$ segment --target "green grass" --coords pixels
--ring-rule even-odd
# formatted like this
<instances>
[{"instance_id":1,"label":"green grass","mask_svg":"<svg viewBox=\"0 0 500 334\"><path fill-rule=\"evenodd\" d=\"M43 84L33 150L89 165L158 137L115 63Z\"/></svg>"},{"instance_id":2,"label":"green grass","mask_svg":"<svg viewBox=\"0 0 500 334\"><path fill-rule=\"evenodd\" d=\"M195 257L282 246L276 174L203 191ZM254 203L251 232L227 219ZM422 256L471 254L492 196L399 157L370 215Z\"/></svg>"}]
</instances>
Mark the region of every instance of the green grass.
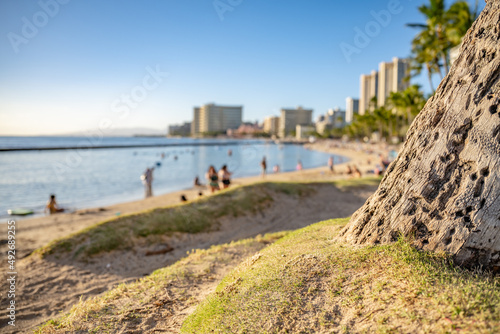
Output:
<instances>
[{"instance_id":1,"label":"green grass","mask_svg":"<svg viewBox=\"0 0 500 334\"><path fill-rule=\"evenodd\" d=\"M214 294L210 295L183 324L182 333L290 333L347 332L403 333L407 332L448 333L459 331L470 333L496 333L500 331L500 278L464 270L454 266L446 255L416 251L408 242L403 240L391 245L364 247L348 245L333 239L347 220L334 220L316 224L293 233L262 251L259 255L244 263L224 278Z\"/></svg>"},{"instance_id":2,"label":"green grass","mask_svg":"<svg viewBox=\"0 0 500 334\"><path fill-rule=\"evenodd\" d=\"M273 202L273 196L278 193L294 196L301 196L312 193L313 189L306 184L296 183L259 183L242 187L236 187L190 203L155 209L141 213L114 218L97 224L67 237L57 240L38 250L34 253L43 257L53 254L71 253L75 259L83 258L118 249L130 249L138 242L146 243L155 240L155 236L168 236L175 232L188 233L197 233L213 230L218 227L218 219L225 216L236 217L263 210Z\"/></svg>"},{"instance_id":3,"label":"green grass","mask_svg":"<svg viewBox=\"0 0 500 334\"><path fill-rule=\"evenodd\" d=\"M382 179L382 176L378 177L377 176L373 176L371 177L366 177L357 179L355 178L352 179L338 180L332 182L334 185L341 189L346 189L364 187L377 187L380 183Z\"/></svg>"},{"instance_id":4,"label":"green grass","mask_svg":"<svg viewBox=\"0 0 500 334\"><path fill-rule=\"evenodd\" d=\"M185 308L197 303L195 287L213 281L217 270L225 266L233 267L244 259L286 235L288 232L279 232L227 244L214 246L206 250L196 250L190 253L183 259L170 266L156 271L150 275L133 283L120 285L112 289L103 295L79 302L67 313L55 319L49 320L35 330L35 333L81 332L96 333L114 333L125 329L130 331L137 326L144 326L144 323L165 320L172 308Z\"/></svg>"}]
</instances>

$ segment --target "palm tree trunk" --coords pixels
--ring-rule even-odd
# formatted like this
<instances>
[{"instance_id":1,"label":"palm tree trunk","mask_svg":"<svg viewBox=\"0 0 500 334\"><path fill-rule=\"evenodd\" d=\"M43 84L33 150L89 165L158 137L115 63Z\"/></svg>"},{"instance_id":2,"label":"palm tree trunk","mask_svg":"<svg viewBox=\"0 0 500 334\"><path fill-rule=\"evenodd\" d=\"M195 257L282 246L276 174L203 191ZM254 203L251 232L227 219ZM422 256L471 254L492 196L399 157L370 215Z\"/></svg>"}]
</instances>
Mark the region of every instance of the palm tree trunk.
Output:
<instances>
[{"instance_id":1,"label":"palm tree trunk","mask_svg":"<svg viewBox=\"0 0 500 334\"><path fill-rule=\"evenodd\" d=\"M492 27L497 27L500 14L500 0L489 0L481 14L463 40L461 60L456 64L412 124L407 135L407 139L396 160L391 163L377 191L353 216L340 235L343 240L358 244L374 244L395 242L401 235L407 237L415 247L426 250L447 253L459 264L471 268L480 268L500 273L500 232L499 223L500 201L500 189L498 181L500 177L500 129L498 99L490 97L500 96L500 58L498 54L498 34ZM481 52L485 53L486 62L476 55Z\"/></svg>"}]
</instances>

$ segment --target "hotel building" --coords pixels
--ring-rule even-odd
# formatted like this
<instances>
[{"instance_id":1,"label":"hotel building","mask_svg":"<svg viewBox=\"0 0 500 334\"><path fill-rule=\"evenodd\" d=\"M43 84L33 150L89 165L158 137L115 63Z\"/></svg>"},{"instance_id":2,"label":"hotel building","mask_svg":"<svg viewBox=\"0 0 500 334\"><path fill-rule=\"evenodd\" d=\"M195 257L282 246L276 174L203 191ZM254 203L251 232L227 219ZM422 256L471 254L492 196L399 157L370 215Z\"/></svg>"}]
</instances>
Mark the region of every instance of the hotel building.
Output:
<instances>
[{"instance_id":1,"label":"hotel building","mask_svg":"<svg viewBox=\"0 0 500 334\"><path fill-rule=\"evenodd\" d=\"M366 111L372 110L371 101L374 97L377 97L378 87L378 72L374 70L371 74L365 75L361 75L360 80L360 89L359 110L359 114L364 115Z\"/></svg>"},{"instance_id":2,"label":"hotel building","mask_svg":"<svg viewBox=\"0 0 500 334\"><path fill-rule=\"evenodd\" d=\"M279 132L279 127L280 117L274 116L269 116L264 119L263 130L264 132L277 136Z\"/></svg>"},{"instance_id":3,"label":"hotel building","mask_svg":"<svg viewBox=\"0 0 500 334\"><path fill-rule=\"evenodd\" d=\"M395 57L391 62L382 62L379 64L378 87L377 105L381 107L385 105L386 100L389 96L391 92L396 92L403 91L409 87L411 83L407 79L409 73L410 65L408 59L400 59Z\"/></svg>"},{"instance_id":4,"label":"hotel building","mask_svg":"<svg viewBox=\"0 0 500 334\"><path fill-rule=\"evenodd\" d=\"M410 68L410 64L408 59L400 59L396 57L390 62L381 62L379 65L379 71L372 71L371 74L365 75L361 75L360 80L359 114L364 115L366 111L372 111L375 106L372 103L372 99L376 97L378 107L384 106L391 92L398 92L407 89L410 85L409 79L407 80Z\"/></svg>"},{"instance_id":5,"label":"hotel building","mask_svg":"<svg viewBox=\"0 0 500 334\"><path fill-rule=\"evenodd\" d=\"M296 109L281 109L281 114L279 122L279 137L284 138L292 133L291 132L296 130L297 125L312 125L312 117L313 109L303 109L301 106Z\"/></svg>"},{"instance_id":6,"label":"hotel building","mask_svg":"<svg viewBox=\"0 0 500 334\"><path fill-rule=\"evenodd\" d=\"M201 107L195 107L193 113L193 121L191 127L191 135L197 135L205 133L225 132L229 129L237 129L242 123L242 116L243 106L220 106L213 104L207 104Z\"/></svg>"},{"instance_id":7,"label":"hotel building","mask_svg":"<svg viewBox=\"0 0 500 334\"><path fill-rule=\"evenodd\" d=\"M346 98L346 105L345 122L348 124L352 123L353 119L354 119L354 115L359 113L359 100L351 97L347 97L349 98Z\"/></svg>"}]
</instances>

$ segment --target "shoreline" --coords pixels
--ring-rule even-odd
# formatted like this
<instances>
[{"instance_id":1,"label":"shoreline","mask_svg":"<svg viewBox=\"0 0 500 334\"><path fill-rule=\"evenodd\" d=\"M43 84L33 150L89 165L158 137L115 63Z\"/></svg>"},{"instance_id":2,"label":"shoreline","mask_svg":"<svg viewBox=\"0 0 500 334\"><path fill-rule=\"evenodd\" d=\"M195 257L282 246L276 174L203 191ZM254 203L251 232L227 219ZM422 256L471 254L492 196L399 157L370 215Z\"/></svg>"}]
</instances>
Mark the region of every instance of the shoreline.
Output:
<instances>
[{"instance_id":1,"label":"shoreline","mask_svg":"<svg viewBox=\"0 0 500 334\"><path fill-rule=\"evenodd\" d=\"M82 211L106 208L122 204L138 202L145 200L143 195L139 196L131 195L128 196L121 194L119 195L110 196L101 200L92 200L78 207L69 206L59 203L66 210L62 213L57 214L57 216L61 216L70 214L81 213ZM50 216L44 211L45 207L45 203L42 207L33 208L33 214L25 215L18 215L0 214L0 218L2 221L0 224L5 223L10 220L23 221L41 218ZM180 195L186 192L192 192L195 196L188 197L189 200L197 196L198 192L202 191L203 195L207 195L209 191L209 185L205 184L202 186L195 187L193 186L175 190L165 191L165 189L159 191L160 195L155 195L152 197L160 197L175 193ZM253 181L249 183L257 182L252 178L260 178L260 174L256 175L248 175L235 178L231 178L231 184L234 185L243 182L242 184L249 184L244 181L251 177ZM296 172L296 170L289 170L276 173L270 171L267 176L280 174L287 175ZM350 160L336 165L337 166L348 163L353 159L343 155L332 153L341 158L346 158ZM316 167L306 168L301 172L305 173L323 167ZM155 188L153 183L153 195L155 192ZM272 167L268 166L268 172ZM140 191L141 195L144 191Z\"/></svg>"},{"instance_id":2,"label":"shoreline","mask_svg":"<svg viewBox=\"0 0 500 334\"><path fill-rule=\"evenodd\" d=\"M21 257L29 255L32 251L54 240L79 231L95 224L115 217L149 210L160 207L165 207L181 203L180 196L184 195L190 201L199 199L198 192L202 191L204 197L210 195L207 185L168 193L138 200L77 210L72 212L17 219L17 217L8 218L17 222L17 247ZM349 158L348 162L335 165L335 173L331 173L327 166L327 160L324 166L297 171L274 173L268 173L264 178L260 175L231 179L231 187L248 185L258 182L284 182L297 181L320 182L345 179L346 175L339 173L348 165L357 165L364 174L375 166L376 155L363 152L356 152L350 148L334 147L329 146L334 141L319 141L312 144L306 144L307 148L338 155ZM2 224L3 228L7 229L7 224ZM371 160L371 164L367 164L367 160ZM0 250L5 246L1 245Z\"/></svg>"}]
</instances>

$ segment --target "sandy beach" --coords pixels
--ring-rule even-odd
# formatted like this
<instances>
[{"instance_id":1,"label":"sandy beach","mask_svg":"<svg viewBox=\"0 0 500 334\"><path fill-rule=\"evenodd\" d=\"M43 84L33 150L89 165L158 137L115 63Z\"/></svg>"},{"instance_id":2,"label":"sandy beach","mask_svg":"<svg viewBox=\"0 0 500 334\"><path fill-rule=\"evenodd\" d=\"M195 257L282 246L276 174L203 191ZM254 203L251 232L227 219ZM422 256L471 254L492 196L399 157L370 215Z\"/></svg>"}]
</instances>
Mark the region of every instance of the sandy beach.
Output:
<instances>
[{"instance_id":1,"label":"sandy beach","mask_svg":"<svg viewBox=\"0 0 500 334\"><path fill-rule=\"evenodd\" d=\"M54 240L73 233L99 222L118 216L134 213L158 207L163 207L180 203L180 196L185 195L189 201L199 197L198 193L202 191L205 196L210 195L210 191L205 186L156 196L141 200L94 208L78 210L72 213L64 213L28 219L17 220L17 241L16 248L19 258L27 256L34 250ZM306 145L307 148L344 156L351 160L347 163L335 165L335 174L330 173L325 160L325 167L282 173L273 173L268 170L268 174L264 178L260 176L232 179L233 186L250 184L261 181L324 181L345 178L346 176L340 173L345 172L346 165L356 165L364 175L375 167L379 160L378 154L383 153L387 148L370 145L348 144L342 144L338 141L328 140ZM2 224L3 235L6 235L6 224ZM4 243L0 248L3 253L7 249Z\"/></svg>"},{"instance_id":2,"label":"sandy beach","mask_svg":"<svg viewBox=\"0 0 500 334\"><path fill-rule=\"evenodd\" d=\"M82 295L85 298L97 295L122 282L129 282L175 262L182 258L191 249L204 248L266 233L297 229L325 219L345 217L350 215L363 204L375 189L371 187L345 191L328 183L314 185L314 192L309 196L298 198L276 194L272 205L263 211L234 219L225 218L221 221L219 230L191 235L179 234L162 240L175 250L166 254L144 257L146 249L138 248L127 251L116 251L94 258L88 262L81 262L53 257L41 259L36 256L25 258L34 250L54 240L68 235L107 219L180 203L180 197L183 193L189 199L197 199L199 189L171 193L142 200L103 207L18 221L16 228L17 269L19 273L18 289L23 306L19 310L19 326L16 330L24 331L37 325L74 305ZM325 162L325 167L285 173L268 174L264 177L257 176L232 180L233 187L250 184L261 181L284 181L321 182L348 178L342 172L346 169L346 164L335 166L335 173L330 172ZM337 142L323 141L313 144L308 144L306 148L319 150L351 158L347 164L357 165L364 174L376 165L379 151L371 149L357 151L348 146L342 147ZM204 196L210 196L208 191L204 188ZM7 245L2 245L3 252Z\"/></svg>"}]
</instances>

